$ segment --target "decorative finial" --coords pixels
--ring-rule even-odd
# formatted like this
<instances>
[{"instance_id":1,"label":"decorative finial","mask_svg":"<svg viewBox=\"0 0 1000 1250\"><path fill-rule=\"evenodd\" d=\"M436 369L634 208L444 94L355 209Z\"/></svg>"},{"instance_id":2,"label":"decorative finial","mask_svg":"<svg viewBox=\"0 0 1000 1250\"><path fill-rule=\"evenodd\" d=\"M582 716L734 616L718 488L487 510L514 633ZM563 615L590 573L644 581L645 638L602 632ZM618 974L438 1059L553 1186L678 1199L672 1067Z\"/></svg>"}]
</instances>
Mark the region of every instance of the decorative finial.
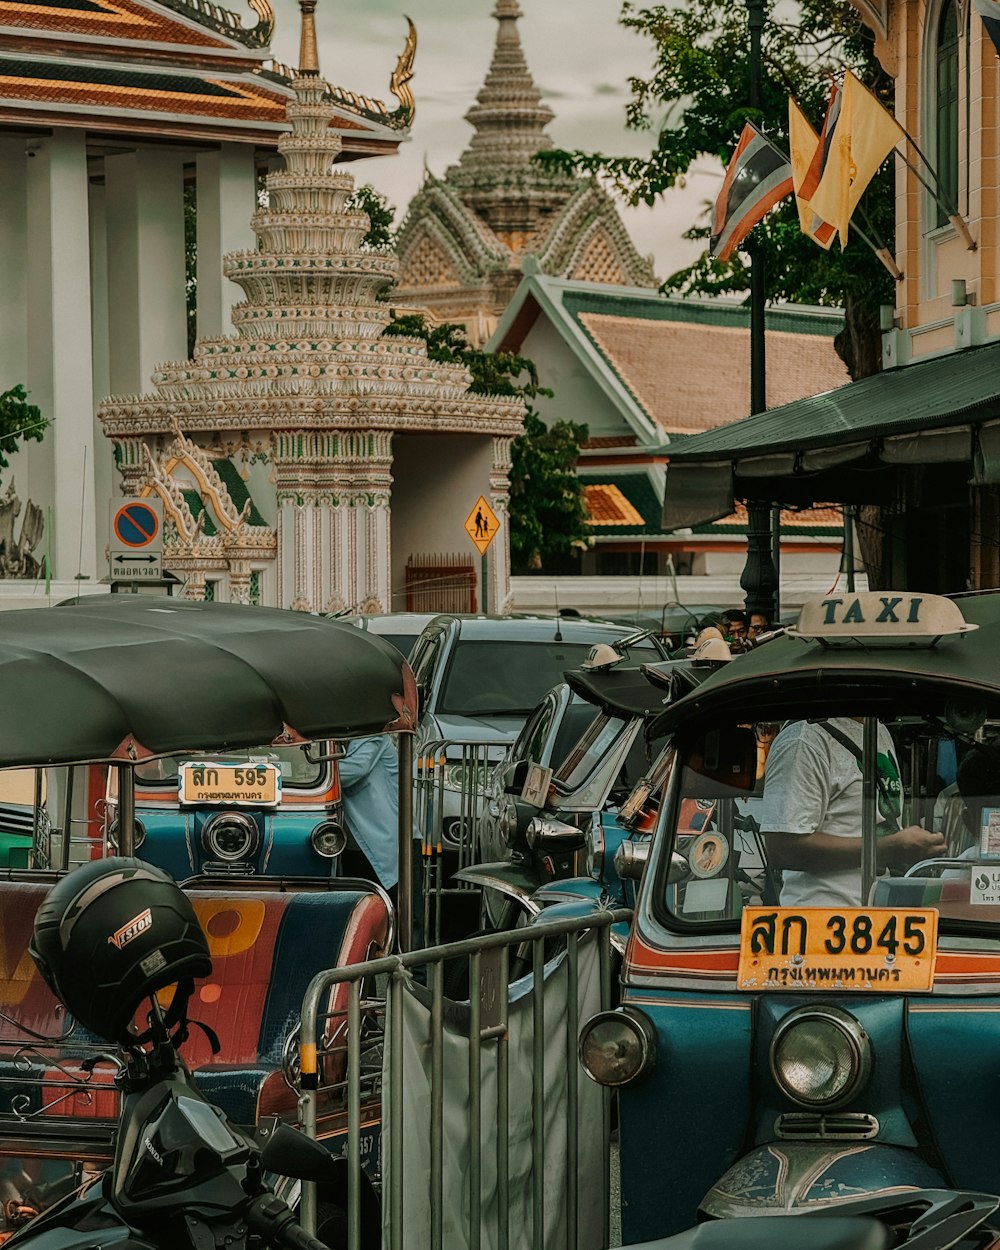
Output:
<instances>
[{"instance_id":1,"label":"decorative finial","mask_svg":"<svg viewBox=\"0 0 1000 1250\"><path fill-rule=\"evenodd\" d=\"M417 35L415 25L407 16L408 34L404 49L398 60L390 80L390 90L400 102L400 112L406 114L408 123L412 124L415 117L415 101L412 91L408 85L413 76L413 68L417 44Z\"/></svg>"},{"instance_id":2,"label":"decorative finial","mask_svg":"<svg viewBox=\"0 0 1000 1250\"><path fill-rule=\"evenodd\" d=\"M298 73L303 76L309 75L318 76L319 70L318 51L314 16L317 0L298 0L301 14L301 31Z\"/></svg>"}]
</instances>

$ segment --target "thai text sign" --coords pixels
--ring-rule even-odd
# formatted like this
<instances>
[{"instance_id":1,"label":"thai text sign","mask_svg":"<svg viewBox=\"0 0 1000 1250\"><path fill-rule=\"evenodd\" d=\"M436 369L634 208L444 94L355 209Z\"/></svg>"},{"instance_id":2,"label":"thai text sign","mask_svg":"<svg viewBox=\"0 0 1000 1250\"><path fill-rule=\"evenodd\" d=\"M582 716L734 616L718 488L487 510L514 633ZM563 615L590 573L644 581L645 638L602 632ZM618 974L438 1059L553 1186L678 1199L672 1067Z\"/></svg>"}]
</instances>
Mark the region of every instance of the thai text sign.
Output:
<instances>
[{"instance_id":1,"label":"thai text sign","mask_svg":"<svg viewBox=\"0 0 1000 1250\"><path fill-rule=\"evenodd\" d=\"M281 775L278 767L268 763L255 763L237 764L203 761L183 763L178 770L179 786L178 800L180 804L195 805L275 806L281 802Z\"/></svg>"},{"instance_id":2,"label":"thai text sign","mask_svg":"<svg viewBox=\"0 0 1000 1250\"><path fill-rule=\"evenodd\" d=\"M741 990L875 991L880 993L930 990L933 980L938 914L935 909L901 910L870 908L855 909L781 908L756 907L743 909L738 982Z\"/></svg>"}]
</instances>

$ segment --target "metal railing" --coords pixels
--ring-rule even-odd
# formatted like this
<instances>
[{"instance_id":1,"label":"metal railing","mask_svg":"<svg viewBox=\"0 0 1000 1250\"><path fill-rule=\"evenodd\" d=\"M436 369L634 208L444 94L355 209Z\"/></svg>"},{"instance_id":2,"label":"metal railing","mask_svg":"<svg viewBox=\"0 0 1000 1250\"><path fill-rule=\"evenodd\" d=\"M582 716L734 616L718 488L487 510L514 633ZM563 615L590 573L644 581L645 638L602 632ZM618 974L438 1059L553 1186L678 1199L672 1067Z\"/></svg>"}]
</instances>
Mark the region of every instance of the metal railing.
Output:
<instances>
[{"instance_id":1,"label":"metal railing","mask_svg":"<svg viewBox=\"0 0 1000 1250\"><path fill-rule=\"evenodd\" d=\"M506 753L509 743L505 740L482 741L439 739L424 744L418 751L414 771L414 835L419 838L423 877L423 932L427 943L441 944L444 936L442 924L445 900L450 896L468 896L478 886L464 882L451 883L453 873L480 862L479 823L488 795L490 774Z\"/></svg>"},{"instance_id":2,"label":"metal railing","mask_svg":"<svg viewBox=\"0 0 1000 1250\"><path fill-rule=\"evenodd\" d=\"M404 1140L429 1142L430 1222L420 1239L433 1250L445 1247L445 1108L450 1085L467 1081L467 1173L461 1211L469 1213L461 1245L478 1250L483 1242L484 1192L483 1126L495 1119L495 1185L490 1157L491 1210L497 1219L488 1241L503 1250L530 1243L512 1240L509 1215L512 1197L509 1157L511 1122L511 985L522 966L530 977L530 1095L518 1112L518 1122L530 1117L530 1225L532 1250L546 1250L546 1117L564 1120L565 1181L559 1213L560 1244L574 1250L580 1245L579 1201L594 1179L580 1183L580 1071L576 1049L581 1022L580 977L582 941L591 933L597 947L597 992L583 1009L607 1010L611 1003L611 925L630 918L630 911L621 909L579 919L545 922L517 932L492 934L321 973L311 982L302 1007L300 1026L300 1116L303 1129L315 1138L325 1103L347 1085L348 1250L360 1247L362 1083L370 1075L362 1059L370 1040L372 1005L367 1005L369 1035L363 1022L364 986L386 983L382 1096L393 1110L382 1136L384 1173L383 1208L387 1206L388 1250L405 1250L404 1189ZM468 1001L468 1071L445 1065L445 982L457 974L473 989ZM600 1099L600 1205L604 1246L607 1242L610 1205L610 1091L587 1086L588 1096ZM422 974L428 987L421 995L429 1000L429 1046L418 1049L404 1044L404 997ZM415 1049L426 1050L429 1096L419 1110L422 1123L407 1123L404 1108L404 1059L413 1062ZM553 1105L554 1090L546 1081L547 1046L560 1024L565 1026L561 1060L561 1105ZM565 1000L559 999L559 1018L546 1019L546 988L555 946L561 949ZM303 1184L300 1221L315 1233L318 1210L316 1185ZM333 986L348 986L347 1005L337 1020L321 1006L331 1000ZM495 1105L483 1105L484 1058L496 1075ZM337 1037L336 1082L327 1082L330 1055L320 1038ZM454 1228L446 1244L457 1250ZM591 1148L595 1126L587 1125Z\"/></svg>"}]
</instances>

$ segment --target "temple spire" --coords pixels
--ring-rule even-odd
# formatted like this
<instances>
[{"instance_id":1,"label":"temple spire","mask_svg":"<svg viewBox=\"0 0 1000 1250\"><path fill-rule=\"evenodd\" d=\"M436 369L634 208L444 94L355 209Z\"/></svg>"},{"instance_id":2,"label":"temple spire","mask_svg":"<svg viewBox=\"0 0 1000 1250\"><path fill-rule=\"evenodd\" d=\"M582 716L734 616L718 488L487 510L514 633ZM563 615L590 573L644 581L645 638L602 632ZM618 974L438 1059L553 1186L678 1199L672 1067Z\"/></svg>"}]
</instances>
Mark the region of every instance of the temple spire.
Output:
<instances>
[{"instance_id":1,"label":"temple spire","mask_svg":"<svg viewBox=\"0 0 1000 1250\"><path fill-rule=\"evenodd\" d=\"M494 170L499 166L526 165L536 152L553 147L545 128L555 115L544 103L526 63L516 23L523 14L516 0L497 0L493 15L498 20L498 33L492 62L476 103L465 116L476 131L458 165L463 170Z\"/></svg>"},{"instance_id":2,"label":"temple spire","mask_svg":"<svg viewBox=\"0 0 1000 1250\"><path fill-rule=\"evenodd\" d=\"M303 76L319 76L318 51L314 16L317 0L299 0L301 16L301 34L298 73Z\"/></svg>"}]
</instances>

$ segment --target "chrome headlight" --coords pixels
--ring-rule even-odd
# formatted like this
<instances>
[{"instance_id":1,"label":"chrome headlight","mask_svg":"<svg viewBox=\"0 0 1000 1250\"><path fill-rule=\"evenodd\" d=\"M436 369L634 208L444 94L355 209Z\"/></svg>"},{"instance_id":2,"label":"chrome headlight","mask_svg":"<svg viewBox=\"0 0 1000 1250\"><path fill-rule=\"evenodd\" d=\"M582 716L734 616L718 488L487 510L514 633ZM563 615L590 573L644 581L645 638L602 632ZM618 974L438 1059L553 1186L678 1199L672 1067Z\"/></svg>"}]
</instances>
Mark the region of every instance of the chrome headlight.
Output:
<instances>
[{"instance_id":1,"label":"chrome headlight","mask_svg":"<svg viewBox=\"0 0 1000 1250\"><path fill-rule=\"evenodd\" d=\"M140 819L134 818L134 849L139 850L146 838L146 828ZM118 837L119 823L117 818L111 823L107 834L109 846L117 851L118 847Z\"/></svg>"},{"instance_id":2,"label":"chrome headlight","mask_svg":"<svg viewBox=\"0 0 1000 1250\"><path fill-rule=\"evenodd\" d=\"M447 764L444 770L443 785L445 789L454 791L484 794L488 785L491 767L484 763L477 764L470 762L455 762Z\"/></svg>"},{"instance_id":3,"label":"chrome headlight","mask_svg":"<svg viewBox=\"0 0 1000 1250\"><path fill-rule=\"evenodd\" d=\"M344 827L336 821L326 820L317 825L313 830L310 836L310 842L313 849L317 854L325 858L334 858L341 854L347 845L347 836Z\"/></svg>"},{"instance_id":4,"label":"chrome headlight","mask_svg":"<svg viewBox=\"0 0 1000 1250\"><path fill-rule=\"evenodd\" d=\"M605 838L600 813L594 812L589 829L586 862L586 874L594 880L601 880L603 873L605 849Z\"/></svg>"},{"instance_id":5,"label":"chrome headlight","mask_svg":"<svg viewBox=\"0 0 1000 1250\"><path fill-rule=\"evenodd\" d=\"M647 1016L637 1011L624 1008L599 1013L586 1022L580 1034L578 1053L580 1061L587 1075L596 1083L607 1086L621 1086L634 1080L652 1067L655 1061L655 1031Z\"/></svg>"},{"instance_id":6,"label":"chrome headlight","mask_svg":"<svg viewBox=\"0 0 1000 1250\"><path fill-rule=\"evenodd\" d=\"M858 1021L848 1013L836 1007L801 1007L789 1013L776 1028L770 1051L771 1072L778 1086L793 1101L806 1107L832 1107L846 1102L864 1086L870 1074L872 1061L870 1040Z\"/></svg>"},{"instance_id":7,"label":"chrome headlight","mask_svg":"<svg viewBox=\"0 0 1000 1250\"><path fill-rule=\"evenodd\" d=\"M247 858L255 852L259 843L259 831L256 823L250 816L240 812L222 812L212 815L203 827L202 838L205 850L220 860L230 862Z\"/></svg>"}]
</instances>

